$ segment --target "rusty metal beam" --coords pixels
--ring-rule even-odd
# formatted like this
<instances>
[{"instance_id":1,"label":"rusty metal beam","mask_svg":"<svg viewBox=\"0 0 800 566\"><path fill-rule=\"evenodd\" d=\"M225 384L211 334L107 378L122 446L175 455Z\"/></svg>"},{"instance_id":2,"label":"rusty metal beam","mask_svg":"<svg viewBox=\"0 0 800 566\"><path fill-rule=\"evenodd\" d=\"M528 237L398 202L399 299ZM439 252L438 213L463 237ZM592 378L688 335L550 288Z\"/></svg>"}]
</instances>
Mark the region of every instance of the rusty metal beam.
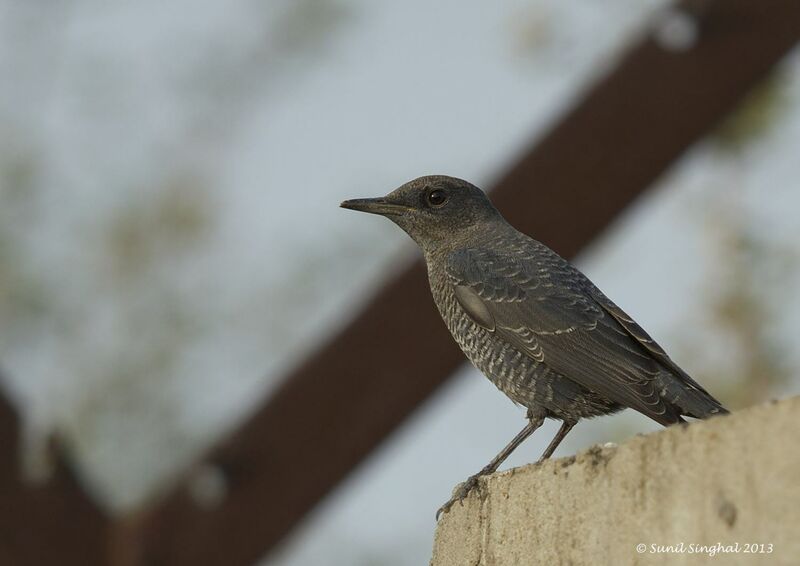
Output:
<instances>
[{"instance_id":1,"label":"rusty metal beam","mask_svg":"<svg viewBox=\"0 0 800 566\"><path fill-rule=\"evenodd\" d=\"M43 565L76 566L107 566L107 541L110 530L110 520L86 495L67 464L62 451L54 443L52 456L55 462L55 468L46 483L35 485L25 480L23 475L20 421L11 403L0 392L0 563L4 566L39 566Z\"/></svg>"},{"instance_id":2,"label":"rusty metal beam","mask_svg":"<svg viewBox=\"0 0 800 566\"><path fill-rule=\"evenodd\" d=\"M230 489L226 499L215 509L201 510L184 489L178 489L142 519L132 538L145 549L148 565L193 566L245 566L253 563L287 534L291 528L464 362L433 308L422 264L417 262L376 293L361 314L287 376L281 388L233 436L208 453L204 461L224 472ZM800 3L795 0L713 0L678 4L679 8L698 15L698 42L686 51L667 51L648 34L638 40L613 71L588 90L585 97L495 185L492 198L514 225L546 242L566 256L574 256L693 143L712 129L800 38Z\"/></svg>"}]
</instances>

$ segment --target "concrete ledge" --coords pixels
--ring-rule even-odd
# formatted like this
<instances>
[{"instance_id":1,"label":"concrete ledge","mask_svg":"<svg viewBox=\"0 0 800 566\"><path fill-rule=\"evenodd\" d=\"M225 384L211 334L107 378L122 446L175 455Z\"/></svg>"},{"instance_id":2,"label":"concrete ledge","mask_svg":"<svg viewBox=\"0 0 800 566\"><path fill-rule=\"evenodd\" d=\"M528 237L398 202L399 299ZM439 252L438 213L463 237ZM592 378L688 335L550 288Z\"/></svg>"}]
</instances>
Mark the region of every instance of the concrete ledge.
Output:
<instances>
[{"instance_id":1,"label":"concrete ledge","mask_svg":"<svg viewBox=\"0 0 800 566\"><path fill-rule=\"evenodd\" d=\"M800 564L800 396L686 426L677 426L633 439L615 448L595 447L571 457L496 473L483 481L479 493L473 493L462 506L456 505L439 521L431 566L634 564ZM756 543L772 553L746 553L747 545ZM675 549L657 549L651 545L671 546ZM645 545L644 552L636 552L639 544Z\"/></svg>"}]
</instances>

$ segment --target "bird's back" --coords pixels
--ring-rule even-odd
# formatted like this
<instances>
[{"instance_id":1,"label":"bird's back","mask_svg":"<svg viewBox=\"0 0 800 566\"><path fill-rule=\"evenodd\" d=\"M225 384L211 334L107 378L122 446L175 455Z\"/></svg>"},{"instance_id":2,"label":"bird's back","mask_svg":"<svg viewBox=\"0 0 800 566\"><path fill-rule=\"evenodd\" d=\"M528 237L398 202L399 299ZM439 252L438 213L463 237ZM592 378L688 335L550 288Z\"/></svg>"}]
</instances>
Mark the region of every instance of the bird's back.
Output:
<instances>
[{"instance_id":1,"label":"bird's back","mask_svg":"<svg viewBox=\"0 0 800 566\"><path fill-rule=\"evenodd\" d=\"M613 412L626 405L664 424L680 421L680 414L702 418L725 411L719 403L675 364L660 347L626 314L603 294L579 271L552 250L505 224L445 251L426 254L433 297L450 332L472 363L514 401L528 407L544 407L552 416L571 420Z\"/></svg>"}]
</instances>

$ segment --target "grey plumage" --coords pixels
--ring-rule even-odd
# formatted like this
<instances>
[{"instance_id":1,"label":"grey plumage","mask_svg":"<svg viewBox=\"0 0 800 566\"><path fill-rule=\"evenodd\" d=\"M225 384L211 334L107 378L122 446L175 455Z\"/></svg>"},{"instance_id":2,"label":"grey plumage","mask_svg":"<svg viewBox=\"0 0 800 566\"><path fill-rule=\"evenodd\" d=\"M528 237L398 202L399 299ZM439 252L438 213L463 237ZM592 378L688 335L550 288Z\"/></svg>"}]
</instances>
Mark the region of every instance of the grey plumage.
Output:
<instances>
[{"instance_id":1,"label":"grey plumage","mask_svg":"<svg viewBox=\"0 0 800 566\"><path fill-rule=\"evenodd\" d=\"M681 415L702 418L727 412L718 401L673 362L664 351L637 323L602 293L584 274L543 244L515 230L502 217L482 191L465 181L445 176L428 176L413 180L382 198L345 201L342 207L385 215L403 229L421 246L426 261L433 298L451 334L472 363L512 400L528 409L529 424L489 465L468 480L440 511L466 496L482 474L493 472L507 456L549 416L565 423L543 457L548 457L578 419L612 413L629 406L665 426L682 421Z\"/></svg>"}]
</instances>

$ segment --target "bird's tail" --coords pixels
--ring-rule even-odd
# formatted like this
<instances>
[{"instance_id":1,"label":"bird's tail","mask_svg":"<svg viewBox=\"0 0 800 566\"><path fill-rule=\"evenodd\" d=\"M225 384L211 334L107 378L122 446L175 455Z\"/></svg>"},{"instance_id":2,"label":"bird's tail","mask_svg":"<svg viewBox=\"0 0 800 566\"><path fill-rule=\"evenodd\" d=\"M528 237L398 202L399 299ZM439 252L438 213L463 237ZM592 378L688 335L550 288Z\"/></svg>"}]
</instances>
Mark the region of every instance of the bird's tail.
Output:
<instances>
[{"instance_id":1,"label":"bird's tail","mask_svg":"<svg viewBox=\"0 0 800 566\"><path fill-rule=\"evenodd\" d=\"M683 415L701 419L705 419L717 415L730 413L722 404L692 379L687 380L666 371L660 374L658 378L661 389L661 396L670 403Z\"/></svg>"}]
</instances>

